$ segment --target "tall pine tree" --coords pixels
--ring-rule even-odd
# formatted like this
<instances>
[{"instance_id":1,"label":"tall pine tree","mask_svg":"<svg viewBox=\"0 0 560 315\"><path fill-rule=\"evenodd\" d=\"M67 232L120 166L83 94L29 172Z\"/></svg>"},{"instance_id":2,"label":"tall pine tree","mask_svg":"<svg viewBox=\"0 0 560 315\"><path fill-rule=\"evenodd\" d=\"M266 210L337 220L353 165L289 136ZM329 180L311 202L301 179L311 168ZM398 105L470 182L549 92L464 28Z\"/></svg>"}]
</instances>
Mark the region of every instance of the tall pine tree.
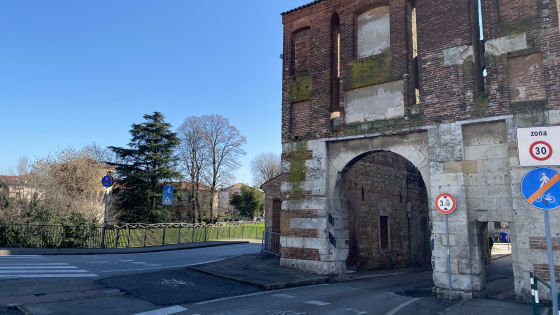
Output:
<instances>
[{"instance_id":1,"label":"tall pine tree","mask_svg":"<svg viewBox=\"0 0 560 315\"><path fill-rule=\"evenodd\" d=\"M175 169L174 149L179 143L176 133L170 132L171 124L164 121L164 116L159 112L154 112L153 115L144 115L145 122L138 124L133 124L130 133L132 137L128 148L116 147L108 147L117 155L118 161L115 165L117 176L117 190L115 194L118 198L117 202L121 211L120 222L161 222L163 217L163 206L161 206L162 191L164 182L181 176Z\"/></svg>"}]
</instances>

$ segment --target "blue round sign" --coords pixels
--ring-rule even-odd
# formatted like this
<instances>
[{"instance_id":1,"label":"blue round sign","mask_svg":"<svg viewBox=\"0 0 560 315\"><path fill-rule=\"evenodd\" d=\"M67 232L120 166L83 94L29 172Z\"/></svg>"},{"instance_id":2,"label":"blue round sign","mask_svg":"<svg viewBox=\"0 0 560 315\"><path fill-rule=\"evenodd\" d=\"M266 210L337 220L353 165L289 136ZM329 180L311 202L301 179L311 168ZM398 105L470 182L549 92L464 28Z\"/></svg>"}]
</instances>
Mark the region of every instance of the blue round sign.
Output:
<instances>
[{"instance_id":1,"label":"blue round sign","mask_svg":"<svg viewBox=\"0 0 560 315\"><path fill-rule=\"evenodd\" d=\"M549 168L538 168L530 171L524 177L521 184L521 190L524 197L529 204L540 209L547 210L551 210L560 207L560 173L553 169Z\"/></svg>"},{"instance_id":2,"label":"blue round sign","mask_svg":"<svg viewBox=\"0 0 560 315\"><path fill-rule=\"evenodd\" d=\"M101 182L104 187L111 187L113 185L113 181L114 181L112 176L108 175L107 175L102 178Z\"/></svg>"}]
</instances>

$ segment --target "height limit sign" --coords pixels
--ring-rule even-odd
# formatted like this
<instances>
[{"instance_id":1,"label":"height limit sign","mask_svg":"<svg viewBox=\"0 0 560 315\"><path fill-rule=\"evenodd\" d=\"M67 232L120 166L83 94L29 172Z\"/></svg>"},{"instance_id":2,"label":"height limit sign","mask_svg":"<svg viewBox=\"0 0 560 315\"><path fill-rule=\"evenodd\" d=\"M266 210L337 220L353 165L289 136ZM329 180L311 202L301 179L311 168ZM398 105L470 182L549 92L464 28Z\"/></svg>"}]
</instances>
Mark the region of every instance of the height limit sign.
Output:
<instances>
[{"instance_id":1,"label":"height limit sign","mask_svg":"<svg viewBox=\"0 0 560 315\"><path fill-rule=\"evenodd\" d=\"M547 166L560 165L560 126L555 126L551 127L543 127L517 128L518 152L520 166Z\"/></svg>"}]
</instances>

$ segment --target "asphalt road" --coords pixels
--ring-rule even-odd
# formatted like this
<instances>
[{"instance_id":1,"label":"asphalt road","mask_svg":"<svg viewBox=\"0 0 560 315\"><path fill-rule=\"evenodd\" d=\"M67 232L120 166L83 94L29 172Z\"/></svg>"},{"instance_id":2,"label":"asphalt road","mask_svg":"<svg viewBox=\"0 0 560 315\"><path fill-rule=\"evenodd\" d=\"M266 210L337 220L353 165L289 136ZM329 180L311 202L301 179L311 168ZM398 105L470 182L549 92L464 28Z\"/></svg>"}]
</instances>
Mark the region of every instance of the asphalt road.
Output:
<instances>
[{"instance_id":1,"label":"asphalt road","mask_svg":"<svg viewBox=\"0 0 560 315\"><path fill-rule=\"evenodd\" d=\"M62 278L103 278L126 274L130 274L176 268L224 259L239 255L255 253L260 252L260 244L252 244L248 243L232 245L180 250L127 254L79 255L22 255L0 256L0 279Z\"/></svg>"},{"instance_id":2,"label":"asphalt road","mask_svg":"<svg viewBox=\"0 0 560 315\"><path fill-rule=\"evenodd\" d=\"M387 276L351 281L270 291L264 291L254 286L215 277L187 269L186 266L259 251L259 244L240 244L205 248L149 253L106 255L0 257L0 272L5 278L0 281L0 314L24 314L5 307L15 303L28 314L141 314L145 315L168 314L275 314L280 315L303 314L383 314L387 315L404 314L524 314L530 312L530 306L494 301L489 302L473 300L461 304L462 309L456 307L456 301L432 298L431 291L433 284L431 271ZM29 275L10 279L6 275ZM494 280L499 280L507 275L497 274ZM485 306L488 312L483 311ZM462 311L466 308L468 313Z\"/></svg>"}]
</instances>

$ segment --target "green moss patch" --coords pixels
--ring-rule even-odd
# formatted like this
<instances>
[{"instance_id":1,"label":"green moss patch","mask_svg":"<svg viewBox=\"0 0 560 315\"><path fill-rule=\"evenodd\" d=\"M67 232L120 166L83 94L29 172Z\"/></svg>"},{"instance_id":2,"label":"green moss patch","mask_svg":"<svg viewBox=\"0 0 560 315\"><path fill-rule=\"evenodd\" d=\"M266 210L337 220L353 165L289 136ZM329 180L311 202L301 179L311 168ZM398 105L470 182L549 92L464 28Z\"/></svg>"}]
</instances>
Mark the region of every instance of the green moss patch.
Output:
<instances>
[{"instance_id":1,"label":"green moss patch","mask_svg":"<svg viewBox=\"0 0 560 315\"><path fill-rule=\"evenodd\" d=\"M386 49L380 54L364 58L359 60L355 60L352 65L352 71L350 80L345 89L353 89L366 86L378 84L391 81L391 73L392 55L390 50Z\"/></svg>"},{"instance_id":2,"label":"green moss patch","mask_svg":"<svg viewBox=\"0 0 560 315\"><path fill-rule=\"evenodd\" d=\"M288 174L288 181L292 183L292 193L290 199L302 200L304 197L303 191L301 187L301 183L306 180L307 172L307 168L305 163L309 156L307 149L307 141L300 141L296 143L296 148L295 152L292 152L290 156L290 168Z\"/></svg>"},{"instance_id":3,"label":"green moss patch","mask_svg":"<svg viewBox=\"0 0 560 315\"><path fill-rule=\"evenodd\" d=\"M531 15L529 16L525 16L514 20L501 23L502 35L507 35L517 33L525 32L531 29L538 27L538 15Z\"/></svg>"},{"instance_id":4,"label":"green moss patch","mask_svg":"<svg viewBox=\"0 0 560 315\"><path fill-rule=\"evenodd\" d=\"M518 112L539 111L544 111L548 102L545 98L544 100L527 101L511 102L510 104L510 108L511 112Z\"/></svg>"},{"instance_id":5,"label":"green moss patch","mask_svg":"<svg viewBox=\"0 0 560 315\"><path fill-rule=\"evenodd\" d=\"M296 102L305 101L311 99L312 91L312 80L310 74L306 74L302 75L293 75L290 84L291 102L295 103Z\"/></svg>"}]
</instances>

